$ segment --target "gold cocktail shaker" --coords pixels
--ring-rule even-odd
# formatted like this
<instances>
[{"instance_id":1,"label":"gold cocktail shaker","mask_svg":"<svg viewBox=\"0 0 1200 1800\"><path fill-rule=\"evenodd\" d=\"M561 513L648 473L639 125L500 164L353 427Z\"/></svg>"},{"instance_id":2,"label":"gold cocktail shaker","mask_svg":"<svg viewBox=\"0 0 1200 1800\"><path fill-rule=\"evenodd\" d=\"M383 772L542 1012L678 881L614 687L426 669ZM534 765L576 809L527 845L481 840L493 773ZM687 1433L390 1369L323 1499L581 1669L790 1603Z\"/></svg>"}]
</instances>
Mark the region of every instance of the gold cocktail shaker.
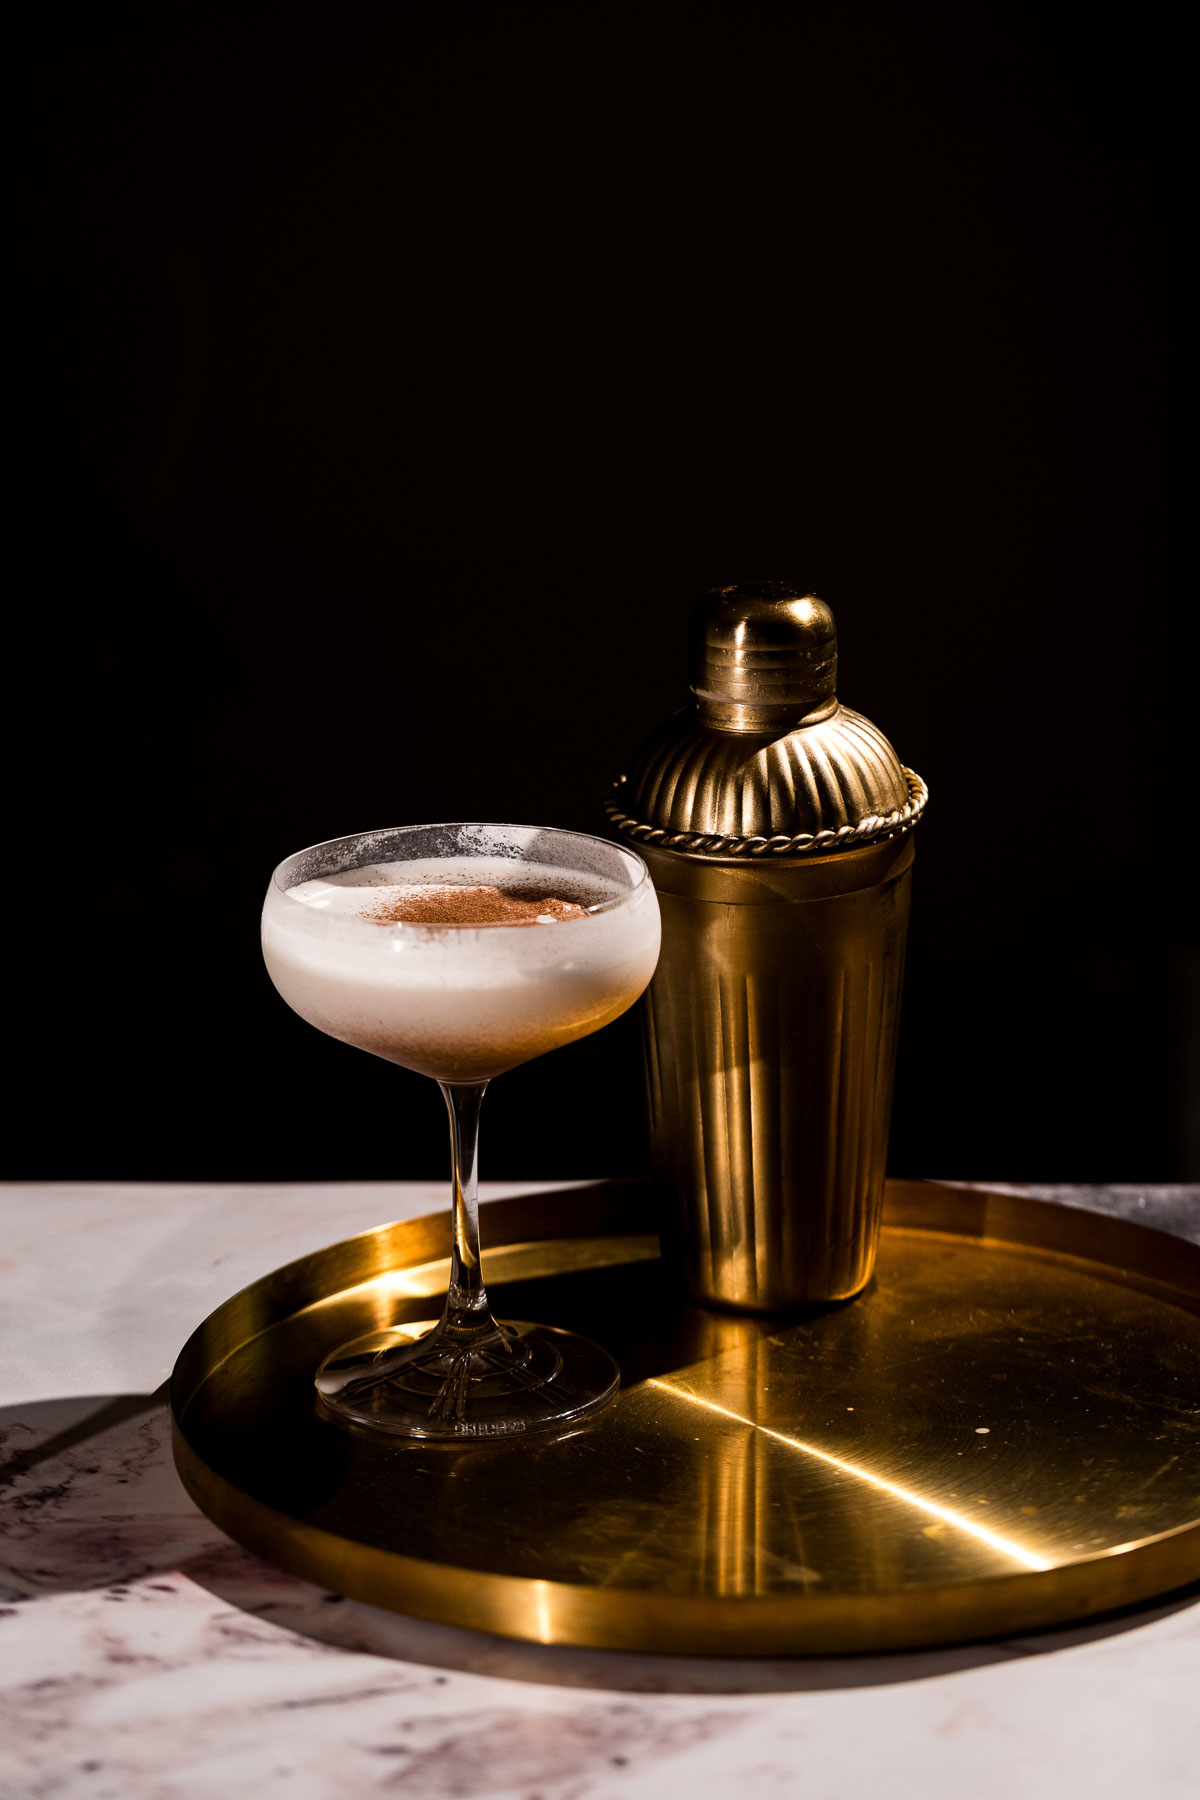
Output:
<instances>
[{"instance_id":1,"label":"gold cocktail shaker","mask_svg":"<svg viewBox=\"0 0 1200 1800\"><path fill-rule=\"evenodd\" d=\"M773 581L724 587L704 596L691 615L690 705L648 735L608 803L609 818L645 858L658 892L663 926L662 955L643 1010L654 1163L671 1204L663 1235L694 1299L755 1312L849 1298L870 1280L879 1232L916 825L928 792L875 726L836 699L836 627L821 599Z\"/></svg>"}]
</instances>

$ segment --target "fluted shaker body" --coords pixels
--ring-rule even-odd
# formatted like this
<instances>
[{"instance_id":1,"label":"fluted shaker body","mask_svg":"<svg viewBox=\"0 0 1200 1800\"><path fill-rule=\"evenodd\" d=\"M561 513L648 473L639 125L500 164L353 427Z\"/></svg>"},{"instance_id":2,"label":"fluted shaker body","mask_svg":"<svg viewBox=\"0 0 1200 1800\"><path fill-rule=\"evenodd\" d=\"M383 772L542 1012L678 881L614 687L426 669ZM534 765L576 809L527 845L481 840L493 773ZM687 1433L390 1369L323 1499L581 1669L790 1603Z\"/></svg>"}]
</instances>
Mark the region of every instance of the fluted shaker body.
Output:
<instances>
[{"instance_id":1,"label":"fluted shaker body","mask_svg":"<svg viewBox=\"0 0 1200 1800\"><path fill-rule=\"evenodd\" d=\"M756 1311L851 1297L868 1282L873 1268L881 1214L913 855L912 830L926 802L924 783L901 764L881 731L836 700L836 637L832 615L822 602L782 583L723 588L701 600L692 617L691 705L648 735L610 801L610 817L646 858L659 895L664 947L643 1011L654 1161L669 1206L664 1235L691 1294L699 1300Z\"/></svg>"}]
</instances>

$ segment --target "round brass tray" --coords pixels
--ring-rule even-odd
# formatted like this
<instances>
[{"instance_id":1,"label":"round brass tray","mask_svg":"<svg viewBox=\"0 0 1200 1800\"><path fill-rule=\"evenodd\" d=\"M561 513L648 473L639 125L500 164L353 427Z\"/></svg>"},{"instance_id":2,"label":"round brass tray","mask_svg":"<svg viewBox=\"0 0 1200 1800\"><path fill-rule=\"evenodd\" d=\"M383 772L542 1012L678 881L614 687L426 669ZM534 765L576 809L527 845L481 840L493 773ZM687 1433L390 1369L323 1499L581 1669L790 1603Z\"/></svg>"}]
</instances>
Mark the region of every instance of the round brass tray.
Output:
<instances>
[{"instance_id":1,"label":"round brass tray","mask_svg":"<svg viewBox=\"0 0 1200 1800\"><path fill-rule=\"evenodd\" d=\"M446 1282L449 1229L445 1214L392 1225L334 1245L259 1280L214 1312L183 1349L171 1383L176 1461L189 1493L233 1537L296 1574L358 1599L444 1622L547 1643L722 1654L826 1653L915 1646L1034 1628L1140 1601L1200 1577L1200 1249L1156 1231L1052 1204L920 1183L890 1182L877 1280L856 1302L784 1320L714 1314L673 1301L662 1276L647 1190L636 1183L517 1198L483 1208L487 1279L499 1315L565 1324L593 1335L617 1356L625 1383L617 1402L566 1438L445 1446L409 1445L341 1429L316 1414L311 1374L330 1347L366 1330L435 1314Z\"/></svg>"}]
</instances>

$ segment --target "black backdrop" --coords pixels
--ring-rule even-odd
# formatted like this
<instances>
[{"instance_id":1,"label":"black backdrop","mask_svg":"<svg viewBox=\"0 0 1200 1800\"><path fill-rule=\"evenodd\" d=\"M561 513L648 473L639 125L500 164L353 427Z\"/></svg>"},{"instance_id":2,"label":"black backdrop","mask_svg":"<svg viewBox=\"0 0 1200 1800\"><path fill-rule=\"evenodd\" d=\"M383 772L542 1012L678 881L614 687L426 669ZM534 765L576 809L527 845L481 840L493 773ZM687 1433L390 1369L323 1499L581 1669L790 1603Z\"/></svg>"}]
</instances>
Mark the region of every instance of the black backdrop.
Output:
<instances>
[{"instance_id":1,"label":"black backdrop","mask_svg":"<svg viewBox=\"0 0 1200 1800\"><path fill-rule=\"evenodd\" d=\"M268 1178L433 1175L446 1167L434 1087L320 1037L286 1012L257 958L257 908L273 862L299 845L368 825L473 816L601 828L600 796L645 728L683 700L684 619L694 593L718 581L776 575L813 585L839 615L843 698L877 720L933 790L920 835L892 1161L896 1172L1050 1179L1165 1179L1189 1154L1171 983L1183 932L1167 859L1170 642L1166 551L1167 201L1164 13L1152 5L823 3L248 3L38 9L14 58L19 124L11 564L20 569L10 951L22 1062L7 1171L15 1176ZM505 1077L486 1112L484 1174L540 1177L635 1172L646 1159L636 1022Z\"/></svg>"}]
</instances>

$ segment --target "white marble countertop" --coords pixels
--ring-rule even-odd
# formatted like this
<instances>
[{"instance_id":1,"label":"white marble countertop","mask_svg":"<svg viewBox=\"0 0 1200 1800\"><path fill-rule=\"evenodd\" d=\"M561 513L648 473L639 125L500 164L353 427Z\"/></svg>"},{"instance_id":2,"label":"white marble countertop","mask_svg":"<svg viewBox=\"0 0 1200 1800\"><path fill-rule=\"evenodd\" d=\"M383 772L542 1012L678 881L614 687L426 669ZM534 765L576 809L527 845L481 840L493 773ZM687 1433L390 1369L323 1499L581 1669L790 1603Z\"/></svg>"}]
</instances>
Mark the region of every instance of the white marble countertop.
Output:
<instances>
[{"instance_id":1,"label":"white marble countertop","mask_svg":"<svg viewBox=\"0 0 1200 1800\"><path fill-rule=\"evenodd\" d=\"M660 1800L664 1796L878 1800L1130 1800L1193 1800L1200 1791L1200 1593L1078 1628L937 1652L825 1660L716 1661L542 1648L431 1625L344 1601L282 1574L232 1544L185 1496L172 1466L162 1388L182 1341L217 1303L262 1273L338 1237L446 1204L443 1186L419 1185L10 1185L0 1189L0 1795L41 1800L226 1800L382 1795L534 1800ZM1200 1188L1023 1189L1199 1236ZM490 1184L494 1197L556 1184Z\"/></svg>"}]
</instances>

